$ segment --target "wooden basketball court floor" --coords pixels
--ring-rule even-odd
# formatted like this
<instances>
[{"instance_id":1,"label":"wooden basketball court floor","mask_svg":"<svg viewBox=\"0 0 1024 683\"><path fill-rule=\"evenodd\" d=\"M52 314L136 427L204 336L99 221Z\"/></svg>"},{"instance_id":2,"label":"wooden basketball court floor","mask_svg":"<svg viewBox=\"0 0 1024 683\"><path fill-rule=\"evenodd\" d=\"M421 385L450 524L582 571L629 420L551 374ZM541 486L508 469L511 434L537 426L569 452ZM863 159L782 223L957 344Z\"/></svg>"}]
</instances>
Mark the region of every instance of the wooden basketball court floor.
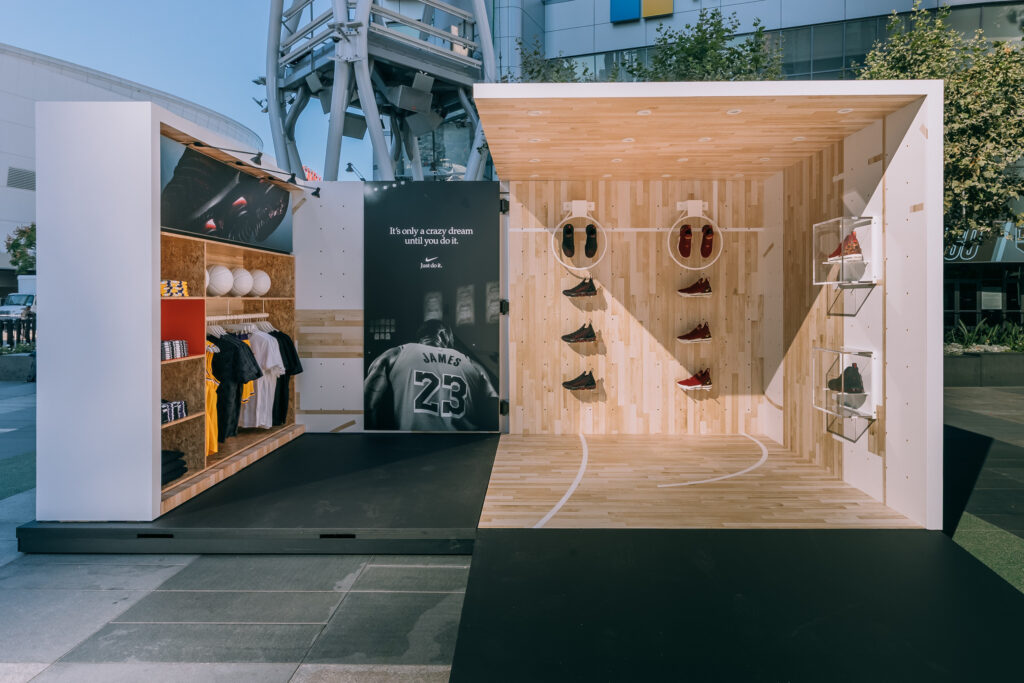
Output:
<instances>
[{"instance_id":1,"label":"wooden basketball court floor","mask_svg":"<svg viewBox=\"0 0 1024 683\"><path fill-rule=\"evenodd\" d=\"M921 528L918 524L763 436L529 435L502 435L499 444L479 524L483 528Z\"/></svg>"}]
</instances>

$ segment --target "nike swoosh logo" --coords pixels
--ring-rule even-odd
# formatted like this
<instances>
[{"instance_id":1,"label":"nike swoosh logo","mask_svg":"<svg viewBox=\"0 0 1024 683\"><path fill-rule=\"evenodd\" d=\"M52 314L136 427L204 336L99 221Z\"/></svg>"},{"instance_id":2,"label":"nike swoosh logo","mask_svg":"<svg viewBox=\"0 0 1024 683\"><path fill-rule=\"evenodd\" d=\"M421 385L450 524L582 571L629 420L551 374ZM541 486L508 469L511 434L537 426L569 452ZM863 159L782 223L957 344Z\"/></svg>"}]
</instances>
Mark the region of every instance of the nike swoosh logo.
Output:
<instances>
[{"instance_id":1,"label":"nike swoosh logo","mask_svg":"<svg viewBox=\"0 0 1024 683\"><path fill-rule=\"evenodd\" d=\"M440 257L432 257L428 258L425 258L424 261L429 263L435 260Z\"/></svg>"}]
</instances>

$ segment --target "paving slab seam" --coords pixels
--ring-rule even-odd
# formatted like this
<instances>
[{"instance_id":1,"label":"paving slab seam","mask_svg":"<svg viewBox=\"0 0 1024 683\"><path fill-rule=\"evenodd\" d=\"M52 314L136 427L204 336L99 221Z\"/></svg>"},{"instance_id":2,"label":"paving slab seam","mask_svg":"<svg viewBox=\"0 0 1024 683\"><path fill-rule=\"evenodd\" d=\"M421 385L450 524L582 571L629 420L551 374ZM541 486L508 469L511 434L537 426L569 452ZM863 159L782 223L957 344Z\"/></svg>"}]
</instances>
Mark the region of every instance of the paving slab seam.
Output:
<instances>
[{"instance_id":1,"label":"paving slab seam","mask_svg":"<svg viewBox=\"0 0 1024 683\"><path fill-rule=\"evenodd\" d=\"M317 642L324 633L331 621L341 608L350 594L350 591L345 591L341 598L330 613L320 629L310 642L289 679L290 680L295 677L305 661L309 656ZM369 565L369 561L359 569L351 584L354 585L361 578ZM370 559L372 562L372 555Z\"/></svg>"}]
</instances>

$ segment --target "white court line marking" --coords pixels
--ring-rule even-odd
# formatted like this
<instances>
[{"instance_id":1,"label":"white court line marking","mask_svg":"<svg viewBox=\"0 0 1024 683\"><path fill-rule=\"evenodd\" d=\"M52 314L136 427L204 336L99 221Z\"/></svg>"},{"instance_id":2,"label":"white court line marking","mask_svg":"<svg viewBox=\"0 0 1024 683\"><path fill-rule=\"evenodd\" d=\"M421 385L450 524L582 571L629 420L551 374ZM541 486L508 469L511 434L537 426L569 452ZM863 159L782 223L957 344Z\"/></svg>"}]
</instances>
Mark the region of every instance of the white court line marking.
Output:
<instances>
[{"instance_id":1,"label":"white court line marking","mask_svg":"<svg viewBox=\"0 0 1024 683\"><path fill-rule=\"evenodd\" d=\"M588 446L585 438L583 434L579 432L579 436L582 447L582 458L578 472L574 480L559 502L538 522L532 528L541 528L552 518L569 499L581 482L588 462Z\"/></svg>"},{"instance_id":2,"label":"white court line marking","mask_svg":"<svg viewBox=\"0 0 1024 683\"><path fill-rule=\"evenodd\" d=\"M739 476L747 473L756 469L765 463L768 457L768 451L764 444L757 439L744 432L739 432L759 446L762 452L762 456L758 462L744 469L737 472L703 480L692 481L668 484L659 484L658 487L661 488L687 486L715 482Z\"/></svg>"}]
</instances>

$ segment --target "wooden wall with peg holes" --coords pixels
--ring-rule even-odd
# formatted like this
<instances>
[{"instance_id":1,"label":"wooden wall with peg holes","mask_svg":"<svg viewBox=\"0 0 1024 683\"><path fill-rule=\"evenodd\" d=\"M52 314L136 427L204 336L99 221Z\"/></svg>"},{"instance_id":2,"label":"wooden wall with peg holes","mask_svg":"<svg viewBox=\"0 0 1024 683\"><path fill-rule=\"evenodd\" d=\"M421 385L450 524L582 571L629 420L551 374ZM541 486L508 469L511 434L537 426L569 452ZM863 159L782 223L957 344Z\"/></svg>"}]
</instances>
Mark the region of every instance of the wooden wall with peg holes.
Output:
<instances>
[{"instance_id":1,"label":"wooden wall with peg holes","mask_svg":"<svg viewBox=\"0 0 1024 683\"><path fill-rule=\"evenodd\" d=\"M825 415L812 407L813 347L840 348L843 344L843 317L828 315L829 299L835 295L832 287L812 286L812 247L811 232L813 224L843 215L843 145L837 143L783 171L784 197L783 205L784 225L783 278L784 290L783 322L785 438L787 447L838 476L842 476L842 444L826 430Z\"/></svg>"},{"instance_id":2,"label":"wooden wall with peg holes","mask_svg":"<svg viewBox=\"0 0 1024 683\"><path fill-rule=\"evenodd\" d=\"M680 268L668 254L667 232L680 216L677 202L695 198L709 202L708 215L725 228L762 228L765 184L760 178L716 181L527 181L510 183L511 210L509 224L510 321L509 367L510 431L515 434L731 434L743 431L759 433L759 408L763 400L762 335L763 304L760 255L765 248L758 231L716 232L725 245L721 258L703 272L710 279L714 293L710 298L680 298L675 291L694 282L701 273ZM551 231L564 220L563 202L582 198L596 203L592 213L611 241L607 255L590 271L572 271L559 264L552 253ZM682 392L675 382L709 366L714 386L710 392ZM570 299L560 293L590 273L598 289L597 297ZM598 343L569 345L559 338L591 321L598 335ZM707 319L714 341L683 346L675 339ZM599 384L594 392L569 392L560 384L590 369ZM577 256L583 252L585 220L575 226ZM699 234L694 235L694 264L698 264ZM768 274L769 281L778 286L780 274Z\"/></svg>"}]
</instances>

